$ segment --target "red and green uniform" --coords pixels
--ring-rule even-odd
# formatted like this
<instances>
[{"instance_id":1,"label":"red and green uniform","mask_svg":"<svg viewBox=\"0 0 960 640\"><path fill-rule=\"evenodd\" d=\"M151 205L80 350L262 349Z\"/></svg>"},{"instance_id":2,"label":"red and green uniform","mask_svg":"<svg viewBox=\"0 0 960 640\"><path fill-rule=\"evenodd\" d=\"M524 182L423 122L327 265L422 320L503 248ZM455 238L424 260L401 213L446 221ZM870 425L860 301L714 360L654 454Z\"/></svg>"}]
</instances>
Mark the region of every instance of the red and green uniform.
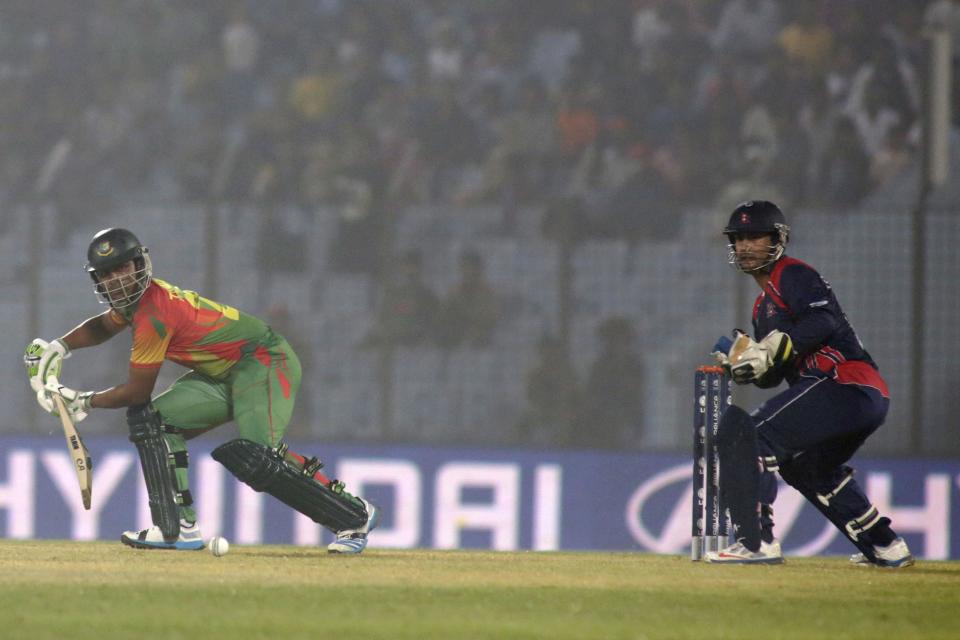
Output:
<instances>
[{"instance_id":1,"label":"red and green uniform","mask_svg":"<svg viewBox=\"0 0 960 640\"><path fill-rule=\"evenodd\" d=\"M232 420L236 422L241 437L269 447L278 447L290 420L301 379L301 364L287 341L258 318L202 297L195 292L181 289L161 280L153 279L146 292L133 309L111 310L111 318L119 324L129 325L134 333L130 367L159 368L165 359L191 369L152 401L166 425L177 429L165 436L171 453L186 452L185 438ZM179 491L187 490L187 476L185 463L177 469ZM195 521L193 509L184 507L184 517Z\"/></svg>"}]
</instances>

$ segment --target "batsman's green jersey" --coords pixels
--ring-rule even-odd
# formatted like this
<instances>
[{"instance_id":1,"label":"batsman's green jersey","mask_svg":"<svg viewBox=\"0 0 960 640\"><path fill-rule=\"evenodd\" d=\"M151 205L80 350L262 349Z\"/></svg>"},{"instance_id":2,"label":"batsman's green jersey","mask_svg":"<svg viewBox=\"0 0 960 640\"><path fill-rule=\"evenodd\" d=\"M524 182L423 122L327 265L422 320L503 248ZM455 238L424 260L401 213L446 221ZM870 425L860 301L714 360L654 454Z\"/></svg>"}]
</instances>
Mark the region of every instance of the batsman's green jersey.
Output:
<instances>
[{"instance_id":1,"label":"batsman's green jersey","mask_svg":"<svg viewBox=\"0 0 960 640\"><path fill-rule=\"evenodd\" d=\"M186 451L185 439L231 420L235 421L241 437L269 447L278 447L289 423L301 378L300 362L286 340L258 318L202 297L195 292L181 289L155 278L135 308L123 314L113 310L112 317L117 323L129 325L133 332L131 367L159 368L166 359L191 369L152 401L165 424L177 429L165 436L171 453ZM187 490L187 472L185 465L177 470L179 490ZM183 517L196 520L192 508L185 506Z\"/></svg>"}]
</instances>

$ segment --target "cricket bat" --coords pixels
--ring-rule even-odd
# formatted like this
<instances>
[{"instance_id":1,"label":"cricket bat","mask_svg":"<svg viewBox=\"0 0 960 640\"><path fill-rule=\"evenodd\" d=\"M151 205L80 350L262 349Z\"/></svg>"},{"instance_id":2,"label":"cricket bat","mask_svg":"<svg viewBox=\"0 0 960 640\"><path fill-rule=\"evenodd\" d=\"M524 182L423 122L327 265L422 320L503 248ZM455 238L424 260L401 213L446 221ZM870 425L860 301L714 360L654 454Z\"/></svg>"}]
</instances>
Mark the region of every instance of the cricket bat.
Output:
<instances>
[{"instance_id":1,"label":"cricket bat","mask_svg":"<svg viewBox=\"0 0 960 640\"><path fill-rule=\"evenodd\" d=\"M92 462L88 451L75 427L69 415L62 397L58 394L53 394L53 399L57 406L67 444L68 450L73 460L79 483L83 505L86 510L91 509L92 483Z\"/></svg>"}]
</instances>

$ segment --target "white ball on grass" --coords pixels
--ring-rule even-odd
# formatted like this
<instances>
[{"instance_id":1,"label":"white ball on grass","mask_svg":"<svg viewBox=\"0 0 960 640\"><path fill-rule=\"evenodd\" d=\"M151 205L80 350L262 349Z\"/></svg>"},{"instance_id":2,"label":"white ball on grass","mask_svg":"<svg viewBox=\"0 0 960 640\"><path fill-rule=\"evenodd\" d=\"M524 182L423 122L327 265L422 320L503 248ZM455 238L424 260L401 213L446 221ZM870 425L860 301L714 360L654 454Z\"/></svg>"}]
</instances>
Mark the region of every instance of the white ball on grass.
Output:
<instances>
[{"instance_id":1,"label":"white ball on grass","mask_svg":"<svg viewBox=\"0 0 960 640\"><path fill-rule=\"evenodd\" d=\"M208 544L208 548L212 555L219 557L227 554L230 546L228 540L224 537L220 536L216 536L211 538Z\"/></svg>"}]
</instances>

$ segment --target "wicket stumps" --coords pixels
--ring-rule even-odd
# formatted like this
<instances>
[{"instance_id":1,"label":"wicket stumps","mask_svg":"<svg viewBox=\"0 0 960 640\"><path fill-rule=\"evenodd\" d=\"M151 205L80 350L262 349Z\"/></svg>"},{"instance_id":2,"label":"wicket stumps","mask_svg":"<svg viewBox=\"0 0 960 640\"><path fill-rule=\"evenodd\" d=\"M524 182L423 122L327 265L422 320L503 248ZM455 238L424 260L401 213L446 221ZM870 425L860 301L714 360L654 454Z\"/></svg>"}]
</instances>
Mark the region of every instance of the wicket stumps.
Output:
<instances>
[{"instance_id":1,"label":"wicket stumps","mask_svg":"<svg viewBox=\"0 0 960 640\"><path fill-rule=\"evenodd\" d=\"M718 450L715 443L721 416L731 402L729 380L722 367L715 366L702 366L697 369L695 376L693 450L693 478L691 560L696 561L701 559L704 553L725 547L728 543L729 526L725 508L720 504L719 487L720 475Z\"/></svg>"}]
</instances>

